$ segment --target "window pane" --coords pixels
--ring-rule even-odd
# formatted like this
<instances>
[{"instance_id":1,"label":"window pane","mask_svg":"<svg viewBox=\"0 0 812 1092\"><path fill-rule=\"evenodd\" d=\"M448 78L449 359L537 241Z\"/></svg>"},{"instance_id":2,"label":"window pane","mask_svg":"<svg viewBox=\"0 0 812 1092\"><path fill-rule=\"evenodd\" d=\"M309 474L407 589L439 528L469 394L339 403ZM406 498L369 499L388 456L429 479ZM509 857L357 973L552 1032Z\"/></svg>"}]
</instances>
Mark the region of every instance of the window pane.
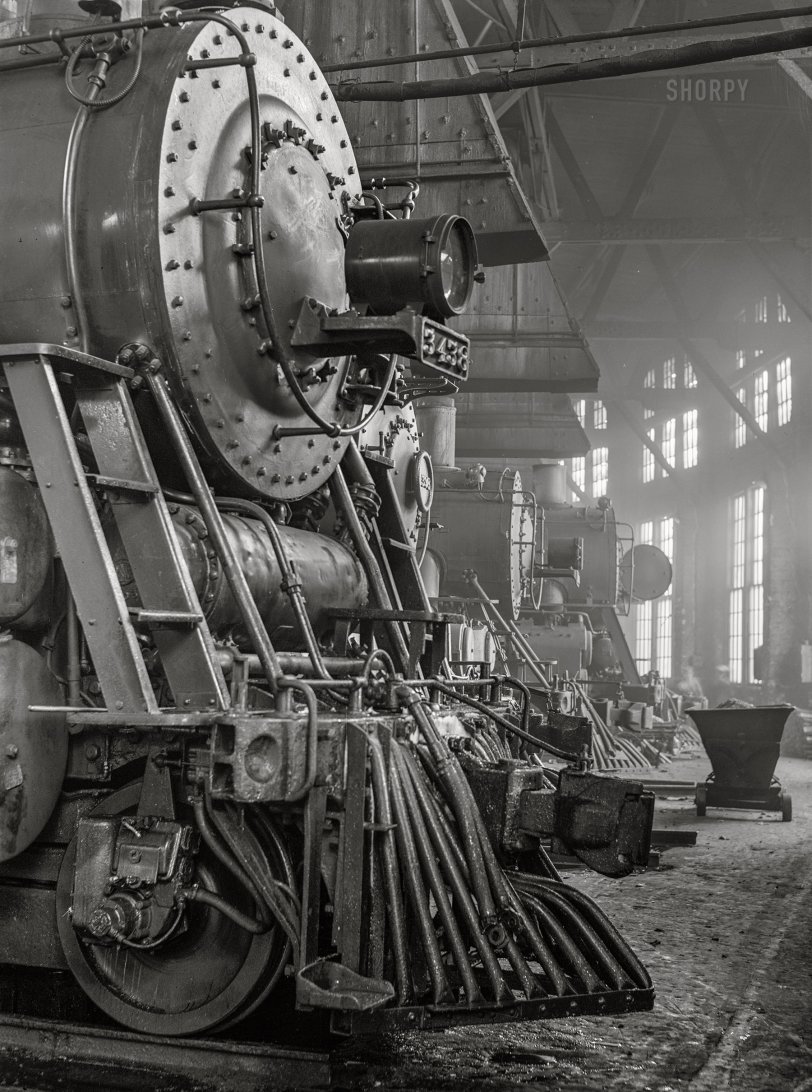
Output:
<instances>
[{"instance_id":1,"label":"window pane","mask_svg":"<svg viewBox=\"0 0 812 1092\"><path fill-rule=\"evenodd\" d=\"M676 419L673 418L666 421L662 427L662 442L661 446L663 455L671 467L675 466L676 458ZM666 472L663 468L661 476L666 477Z\"/></svg>"},{"instance_id":2,"label":"window pane","mask_svg":"<svg viewBox=\"0 0 812 1092\"><path fill-rule=\"evenodd\" d=\"M791 358L787 356L777 364L776 375L777 423L782 426L790 422L792 409L792 391Z\"/></svg>"},{"instance_id":3,"label":"window pane","mask_svg":"<svg viewBox=\"0 0 812 1092\"><path fill-rule=\"evenodd\" d=\"M585 424L586 418L586 403L584 399L574 401L572 404L574 411L582 428Z\"/></svg>"},{"instance_id":4,"label":"window pane","mask_svg":"<svg viewBox=\"0 0 812 1092\"><path fill-rule=\"evenodd\" d=\"M752 489L752 584L757 585L763 584L764 532L764 504L765 490L762 486Z\"/></svg>"},{"instance_id":5,"label":"window pane","mask_svg":"<svg viewBox=\"0 0 812 1092\"><path fill-rule=\"evenodd\" d=\"M571 464L571 476L573 481L582 492L586 492L586 459L584 456L572 457ZM581 499L578 494L574 494L577 500Z\"/></svg>"},{"instance_id":6,"label":"window pane","mask_svg":"<svg viewBox=\"0 0 812 1092\"><path fill-rule=\"evenodd\" d=\"M698 410L690 410L683 414L683 468L687 469L695 467L698 462Z\"/></svg>"},{"instance_id":7,"label":"window pane","mask_svg":"<svg viewBox=\"0 0 812 1092\"><path fill-rule=\"evenodd\" d=\"M593 427L597 430L607 429L607 413L605 405L602 400L595 400L593 407Z\"/></svg>"},{"instance_id":8,"label":"window pane","mask_svg":"<svg viewBox=\"0 0 812 1092\"><path fill-rule=\"evenodd\" d=\"M744 585L745 571L746 515L746 496L743 494L736 497L734 501L733 520L733 541L732 588L740 588Z\"/></svg>"},{"instance_id":9,"label":"window pane","mask_svg":"<svg viewBox=\"0 0 812 1092\"><path fill-rule=\"evenodd\" d=\"M748 626L747 643L748 681L758 681L754 667L754 651L763 645L764 624L763 611L764 607L763 592L763 587L759 586L749 588L748 603Z\"/></svg>"},{"instance_id":10,"label":"window pane","mask_svg":"<svg viewBox=\"0 0 812 1092\"><path fill-rule=\"evenodd\" d=\"M608 447L594 448L592 454L592 494L595 499L608 494Z\"/></svg>"},{"instance_id":11,"label":"window pane","mask_svg":"<svg viewBox=\"0 0 812 1092\"><path fill-rule=\"evenodd\" d=\"M655 474L655 458L653 453L649 448L644 446L643 451L643 482L650 482L654 480ZM651 441L655 441L655 429L648 429L647 434Z\"/></svg>"},{"instance_id":12,"label":"window pane","mask_svg":"<svg viewBox=\"0 0 812 1092\"><path fill-rule=\"evenodd\" d=\"M663 517L659 522L659 528L658 545L673 564L674 557L674 517Z\"/></svg>"},{"instance_id":13,"label":"window pane","mask_svg":"<svg viewBox=\"0 0 812 1092\"><path fill-rule=\"evenodd\" d=\"M656 627L656 668L663 679L669 679L671 675L672 619L672 600L670 594L655 602L657 620Z\"/></svg>"},{"instance_id":14,"label":"window pane","mask_svg":"<svg viewBox=\"0 0 812 1092\"><path fill-rule=\"evenodd\" d=\"M740 416L736 413L734 425L734 443L736 448L740 448L745 444L747 435L746 425ZM741 387L736 392L736 397L741 404L746 406L746 393L745 388Z\"/></svg>"},{"instance_id":15,"label":"window pane","mask_svg":"<svg viewBox=\"0 0 812 1092\"><path fill-rule=\"evenodd\" d=\"M641 673L647 673L652 667L652 612L653 604L650 600L636 605L636 626L635 657Z\"/></svg>"},{"instance_id":16,"label":"window pane","mask_svg":"<svg viewBox=\"0 0 812 1092\"><path fill-rule=\"evenodd\" d=\"M672 357L665 361L663 365L663 389L676 389L676 358Z\"/></svg>"},{"instance_id":17,"label":"window pane","mask_svg":"<svg viewBox=\"0 0 812 1092\"><path fill-rule=\"evenodd\" d=\"M757 423L765 432L768 428L769 372L766 370L756 374L754 388L754 414Z\"/></svg>"},{"instance_id":18,"label":"window pane","mask_svg":"<svg viewBox=\"0 0 812 1092\"><path fill-rule=\"evenodd\" d=\"M742 683L742 632L743 628L742 607L742 601L743 593L742 589L736 589L730 592L729 623L729 659L730 681L736 683Z\"/></svg>"}]
</instances>

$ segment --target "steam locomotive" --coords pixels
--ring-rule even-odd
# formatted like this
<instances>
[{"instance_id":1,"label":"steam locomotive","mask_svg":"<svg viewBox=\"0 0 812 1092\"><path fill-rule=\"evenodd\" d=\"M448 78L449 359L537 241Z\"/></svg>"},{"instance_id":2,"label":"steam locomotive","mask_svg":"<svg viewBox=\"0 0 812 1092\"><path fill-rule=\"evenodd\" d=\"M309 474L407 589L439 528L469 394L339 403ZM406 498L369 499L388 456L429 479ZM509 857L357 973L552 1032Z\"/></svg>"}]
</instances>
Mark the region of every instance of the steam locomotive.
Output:
<instances>
[{"instance_id":1,"label":"steam locomotive","mask_svg":"<svg viewBox=\"0 0 812 1092\"><path fill-rule=\"evenodd\" d=\"M556 775L526 757L530 698L520 682L496 672L471 621L434 609L418 564L433 494L432 464L420 447L411 401L465 382L469 343L447 324L468 305L477 274L476 245L468 223L455 215L417 219L410 194L388 204L361 184L347 132L327 83L306 47L261 3L220 11L170 8L156 15L117 21L114 4L85 2L65 25L0 39L0 248L0 965L69 971L96 1006L130 1029L181 1036L226 1027L273 1000L281 979L293 979L298 1009L327 1012L337 1032L625 1011L651 1007L653 991L646 969L596 904L562 881L546 848L552 838L576 853L612 843L619 819L650 818L650 794L622 782L597 784L580 754ZM519 554L514 577L533 561L521 484L511 483L509 513Z\"/></svg>"}]
</instances>

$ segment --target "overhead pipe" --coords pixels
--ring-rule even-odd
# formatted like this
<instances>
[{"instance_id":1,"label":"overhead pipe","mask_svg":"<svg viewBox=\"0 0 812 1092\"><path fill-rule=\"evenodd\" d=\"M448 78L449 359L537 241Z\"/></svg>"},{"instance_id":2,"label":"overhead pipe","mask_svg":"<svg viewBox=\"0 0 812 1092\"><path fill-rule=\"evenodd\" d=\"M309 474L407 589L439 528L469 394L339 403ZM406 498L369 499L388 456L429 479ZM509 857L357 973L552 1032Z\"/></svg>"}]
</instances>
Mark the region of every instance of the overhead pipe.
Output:
<instances>
[{"instance_id":1,"label":"overhead pipe","mask_svg":"<svg viewBox=\"0 0 812 1092\"><path fill-rule=\"evenodd\" d=\"M479 94L492 94L533 87L572 83L713 64L736 59L803 48L812 45L812 26L803 28L748 36L730 40L715 40L673 48L657 49L630 57L620 57L569 64L475 73L471 75L428 80L400 81L341 81L332 88L337 101L389 101L402 102L419 99L456 97Z\"/></svg>"},{"instance_id":2,"label":"overhead pipe","mask_svg":"<svg viewBox=\"0 0 812 1092\"><path fill-rule=\"evenodd\" d=\"M327 64L320 67L324 73L366 69L457 58L487 55L502 52L512 52L517 54L523 50L586 43L598 45L606 41L629 37L653 36L684 31L692 31L755 22L779 20L784 17L812 16L812 4L801 7L759 11L695 20L621 28L598 33L590 32L554 37L549 36L480 45L471 45L413 54L370 58Z\"/></svg>"}]
</instances>

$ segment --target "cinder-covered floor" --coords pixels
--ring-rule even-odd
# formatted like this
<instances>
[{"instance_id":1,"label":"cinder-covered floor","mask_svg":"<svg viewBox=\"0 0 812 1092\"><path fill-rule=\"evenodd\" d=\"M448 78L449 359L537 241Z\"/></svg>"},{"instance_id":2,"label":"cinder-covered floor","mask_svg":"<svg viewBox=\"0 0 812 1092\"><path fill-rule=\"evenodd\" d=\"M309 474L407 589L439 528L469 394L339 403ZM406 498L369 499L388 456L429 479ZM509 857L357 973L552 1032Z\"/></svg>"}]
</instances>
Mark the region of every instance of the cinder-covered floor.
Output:
<instances>
[{"instance_id":1,"label":"cinder-covered floor","mask_svg":"<svg viewBox=\"0 0 812 1092\"><path fill-rule=\"evenodd\" d=\"M592 1092L603 1089L715 1092L812 1092L812 762L782 758L776 772L793 797L794 820L786 825L775 813L710 811L698 819L691 799L658 800L655 826L698 830L696 847L663 852L659 870L616 881L585 873L569 873L575 883L597 898L649 966L658 993L654 1012L618 1019L589 1019L456 1030L440 1034L423 1034L345 1047L336 1060L333 1088L485 1090L534 1089ZM704 779L710 768L705 757L672 762L667 775L676 780Z\"/></svg>"}]
</instances>

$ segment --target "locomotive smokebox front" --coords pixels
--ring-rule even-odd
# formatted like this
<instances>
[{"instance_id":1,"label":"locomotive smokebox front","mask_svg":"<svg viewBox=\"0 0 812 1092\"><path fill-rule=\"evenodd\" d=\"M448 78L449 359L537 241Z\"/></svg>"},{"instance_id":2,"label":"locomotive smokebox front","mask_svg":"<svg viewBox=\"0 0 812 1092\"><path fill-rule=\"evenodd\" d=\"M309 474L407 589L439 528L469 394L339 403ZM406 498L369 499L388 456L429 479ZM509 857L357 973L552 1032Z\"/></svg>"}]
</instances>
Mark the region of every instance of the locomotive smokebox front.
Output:
<instances>
[{"instance_id":1,"label":"locomotive smokebox front","mask_svg":"<svg viewBox=\"0 0 812 1092\"><path fill-rule=\"evenodd\" d=\"M5 151L0 162L0 243L5 257L0 273L0 341L61 343L112 360L127 343L146 343L162 362L218 489L288 501L310 494L328 479L348 440L319 433L279 437L275 430L311 425L272 354L263 325L253 253L262 247L269 295L285 350L308 403L318 414L342 427L356 422L361 408L341 397L349 361L289 344L301 302L312 297L333 310L348 306L344 271L345 241L360 183L349 137L326 80L303 44L269 13L246 7L228 12L244 33L254 57L261 155L258 223L248 204L252 153L252 121L245 66L211 64L240 54L235 37L216 22L193 22L170 33L150 32L110 71L108 98L132 76L135 50L143 48L143 64L131 91L113 109L86 109L67 94L63 65L34 66L0 81L0 130ZM84 60L72 76L72 89L84 95L91 63Z\"/></svg>"}]
</instances>

